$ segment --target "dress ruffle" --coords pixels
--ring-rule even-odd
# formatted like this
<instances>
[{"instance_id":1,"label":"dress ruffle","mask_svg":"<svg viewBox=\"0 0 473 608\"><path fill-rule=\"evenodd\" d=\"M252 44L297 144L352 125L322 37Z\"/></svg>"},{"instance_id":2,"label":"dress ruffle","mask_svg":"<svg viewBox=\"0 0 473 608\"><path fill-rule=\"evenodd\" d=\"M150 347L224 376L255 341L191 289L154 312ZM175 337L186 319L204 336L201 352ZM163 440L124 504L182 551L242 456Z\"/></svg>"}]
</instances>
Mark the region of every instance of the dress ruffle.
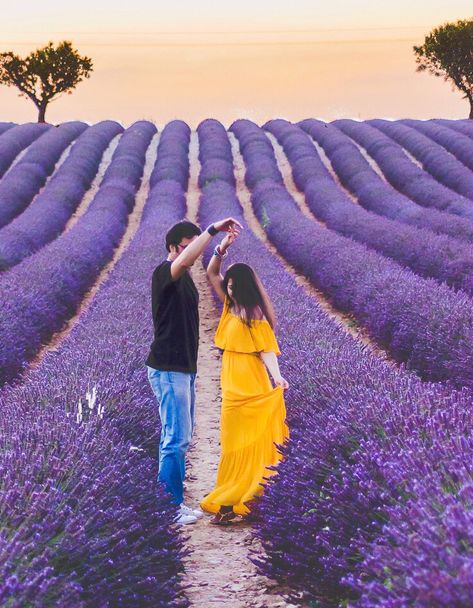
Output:
<instances>
[{"instance_id":1,"label":"dress ruffle","mask_svg":"<svg viewBox=\"0 0 473 608\"><path fill-rule=\"evenodd\" d=\"M266 319L258 320L252 320L250 328L238 315L231 313L228 303L228 299L226 297L220 321L215 336L215 345L222 350L229 350L242 353L269 352L274 352L279 356L281 353L275 335L271 326Z\"/></svg>"}]
</instances>

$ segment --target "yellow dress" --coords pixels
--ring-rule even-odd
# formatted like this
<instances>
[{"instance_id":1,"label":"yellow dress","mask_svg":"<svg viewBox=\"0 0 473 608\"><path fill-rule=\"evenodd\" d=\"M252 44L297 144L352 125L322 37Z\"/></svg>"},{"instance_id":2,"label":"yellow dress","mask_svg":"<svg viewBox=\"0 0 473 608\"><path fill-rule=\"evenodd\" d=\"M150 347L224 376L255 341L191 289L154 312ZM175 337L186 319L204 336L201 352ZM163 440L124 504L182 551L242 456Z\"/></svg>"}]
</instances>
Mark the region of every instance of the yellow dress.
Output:
<instances>
[{"instance_id":1,"label":"yellow dress","mask_svg":"<svg viewBox=\"0 0 473 608\"><path fill-rule=\"evenodd\" d=\"M273 388L266 368L258 352L274 352L281 355L273 330L267 320L253 320L251 330L239 316L231 313L228 298L226 299L215 337L215 345L223 351L221 374L222 400L221 423L221 455L218 468L216 486L201 502L201 509L215 514L222 505L233 506L234 512L244 515L250 511L246 503L262 493L265 479L277 473L266 468L276 464L282 458L275 444L283 444L288 437L288 428L285 422L286 412L282 387Z\"/></svg>"}]
</instances>

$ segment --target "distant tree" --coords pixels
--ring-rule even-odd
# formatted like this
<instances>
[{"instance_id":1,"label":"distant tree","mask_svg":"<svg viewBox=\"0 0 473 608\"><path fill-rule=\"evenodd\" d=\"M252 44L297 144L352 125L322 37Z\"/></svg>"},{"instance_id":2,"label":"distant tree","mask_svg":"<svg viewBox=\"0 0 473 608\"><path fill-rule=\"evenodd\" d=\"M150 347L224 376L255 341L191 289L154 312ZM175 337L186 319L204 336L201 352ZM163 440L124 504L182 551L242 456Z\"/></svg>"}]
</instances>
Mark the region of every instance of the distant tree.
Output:
<instances>
[{"instance_id":1,"label":"distant tree","mask_svg":"<svg viewBox=\"0 0 473 608\"><path fill-rule=\"evenodd\" d=\"M455 23L448 23L435 29L426 37L423 46L413 46L416 55L417 71L428 71L436 76L442 76L445 81L449 81L464 93L464 97L470 101L470 113L469 118L473 120L473 20L460 20Z\"/></svg>"},{"instance_id":2,"label":"distant tree","mask_svg":"<svg viewBox=\"0 0 473 608\"><path fill-rule=\"evenodd\" d=\"M64 92L70 94L79 82L88 77L93 68L91 59L87 57L81 57L69 41L63 41L55 48L52 41L46 46L31 53L24 60L12 52L0 53L0 84L17 87L20 91L22 96L30 98L38 109L38 122L45 122L45 114L47 106L57 95Z\"/></svg>"}]
</instances>

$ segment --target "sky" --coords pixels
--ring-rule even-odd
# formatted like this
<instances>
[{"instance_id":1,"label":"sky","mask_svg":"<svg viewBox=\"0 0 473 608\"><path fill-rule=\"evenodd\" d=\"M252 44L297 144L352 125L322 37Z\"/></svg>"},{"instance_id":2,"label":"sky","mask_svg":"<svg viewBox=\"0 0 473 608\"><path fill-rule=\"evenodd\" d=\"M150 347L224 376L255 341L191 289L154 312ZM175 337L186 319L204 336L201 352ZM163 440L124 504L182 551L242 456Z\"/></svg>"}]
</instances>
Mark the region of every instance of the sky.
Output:
<instances>
[{"instance_id":1,"label":"sky","mask_svg":"<svg viewBox=\"0 0 473 608\"><path fill-rule=\"evenodd\" d=\"M398 118L467 117L467 102L443 80L425 73L417 73L412 45L421 43L432 28L446 22L473 17L472 0L428 1L399 0L395 3L378 0L332 0L323 3L316 0L242 0L232 4L211 0L133 0L86 0L72 4L57 0L23 1L2 10L0 25L0 51L13 51L23 56L50 41L70 40L81 54L93 58L94 68L91 77L79 84L72 95L64 95L50 104L46 117L51 122L79 119L89 122L112 118L126 125L144 117L162 125L175 118L186 120L193 128L206 117L218 118L228 127L235 118L246 117L260 123L279 116L295 120L313 116L328 120L343 117L364 119L375 117ZM16 89L0 86L0 121L24 122L37 119L32 101L19 97Z\"/></svg>"}]
</instances>

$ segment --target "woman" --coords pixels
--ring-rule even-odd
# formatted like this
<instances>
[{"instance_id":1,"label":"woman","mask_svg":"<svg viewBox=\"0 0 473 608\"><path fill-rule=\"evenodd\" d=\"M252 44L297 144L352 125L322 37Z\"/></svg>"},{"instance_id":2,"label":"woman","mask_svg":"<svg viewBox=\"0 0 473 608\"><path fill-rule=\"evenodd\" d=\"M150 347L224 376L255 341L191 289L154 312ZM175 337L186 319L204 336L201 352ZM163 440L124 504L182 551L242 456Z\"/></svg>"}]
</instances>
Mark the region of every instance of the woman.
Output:
<instances>
[{"instance_id":1,"label":"woman","mask_svg":"<svg viewBox=\"0 0 473 608\"><path fill-rule=\"evenodd\" d=\"M216 514L210 523L226 525L239 515L243 516L249 513L248 503L263 492L263 487L268 477L276 473L266 467L275 466L282 457L275 444L281 445L288 437L288 429L285 422L286 415L283 392L288 388L288 383L280 374L277 358L280 353L273 330L275 321L272 305L259 279L250 266L240 263L231 265L223 278L220 272L221 261L237 235L230 232L217 247L207 269L209 279L224 306L215 337L215 345L223 350L221 375L222 397L221 430L221 454L215 488L201 502L202 510ZM275 384L273 389L267 370L270 372Z\"/></svg>"}]
</instances>

